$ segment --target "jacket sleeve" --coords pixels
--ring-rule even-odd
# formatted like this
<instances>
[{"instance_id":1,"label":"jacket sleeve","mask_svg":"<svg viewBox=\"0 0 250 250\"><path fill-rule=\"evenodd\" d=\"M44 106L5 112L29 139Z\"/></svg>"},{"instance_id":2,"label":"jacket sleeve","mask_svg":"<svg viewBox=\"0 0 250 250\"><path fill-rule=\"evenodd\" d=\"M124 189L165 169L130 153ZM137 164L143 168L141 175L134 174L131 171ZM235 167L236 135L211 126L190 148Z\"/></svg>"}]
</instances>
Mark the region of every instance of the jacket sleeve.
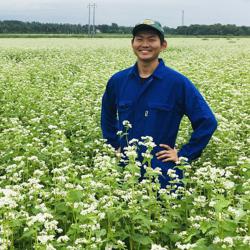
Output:
<instances>
[{"instance_id":1,"label":"jacket sleeve","mask_svg":"<svg viewBox=\"0 0 250 250\"><path fill-rule=\"evenodd\" d=\"M184 99L183 106L184 110L184 114L187 115L191 123L193 131L190 138L188 143L183 146L178 153L178 157L187 157L189 162L199 157L206 146L217 127L217 122L215 117L213 113L208 105L205 100L193 84L187 79L185 81L184 93L183 91Z\"/></svg>"},{"instance_id":2,"label":"jacket sleeve","mask_svg":"<svg viewBox=\"0 0 250 250\"><path fill-rule=\"evenodd\" d=\"M118 128L117 127L118 123L117 118L117 114L116 97L114 83L111 78L108 82L106 88L106 89L102 98L101 120L101 127L104 140L105 139L107 139L107 143L112 145L115 149L119 149L119 138L117 135Z\"/></svg>"}]
</instances>

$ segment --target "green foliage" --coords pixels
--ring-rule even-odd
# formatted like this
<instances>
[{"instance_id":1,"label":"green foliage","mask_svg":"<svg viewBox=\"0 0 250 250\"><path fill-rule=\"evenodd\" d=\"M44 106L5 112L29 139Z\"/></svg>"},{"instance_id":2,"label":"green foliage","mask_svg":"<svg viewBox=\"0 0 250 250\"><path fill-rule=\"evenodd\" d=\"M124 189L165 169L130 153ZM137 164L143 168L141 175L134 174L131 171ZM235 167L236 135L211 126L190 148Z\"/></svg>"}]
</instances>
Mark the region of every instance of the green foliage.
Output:
<instances>
[{"instance_id":1,"label":"green foliage","mask_svg":"<svg viewBox=\"0 0 250 250\"><path fill-rule=\"evenodd\" d=\"M214 111L219 123L218 129L201 157L191 165L183 164L176 166L184 171L184 180L173 179L170 186L162 190L157 179L162 170L150 167L151 152L153 145L149 137L142 140L147 149L143 163L146 169L145 180L138 182L140 175L140 164L137 160L136 150L138 142L128 142L128 147L125 151L129 159L123 168L119 165L119 159L114 150L101 139L100 120L101 97L108 79L113 73L134 63L128 40L84 40L18 40L0 40L0 184L0 249L60 249L64 250L79 249L115 249L146 250L151 249L236 250L245 250L250 248L250 196L249 129L249 43L248 39L231 40L169 39L170 50L161 54L168 65L180 71L189 77L201 91ZM187 117L182 122L177 141L178 149L187 141L192 131ZM129 133L129 124L124 133Z\"/></svg>"}]
</instances>

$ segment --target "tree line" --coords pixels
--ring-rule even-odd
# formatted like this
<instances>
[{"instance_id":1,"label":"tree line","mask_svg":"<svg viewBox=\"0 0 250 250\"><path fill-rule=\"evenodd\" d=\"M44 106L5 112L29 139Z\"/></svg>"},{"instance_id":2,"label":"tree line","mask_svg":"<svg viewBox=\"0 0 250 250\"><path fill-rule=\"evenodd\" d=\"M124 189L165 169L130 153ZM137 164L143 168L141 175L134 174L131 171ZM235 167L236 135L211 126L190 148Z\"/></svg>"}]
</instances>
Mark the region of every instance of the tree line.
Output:
<instances>
[{"instance_id":1,"label":"tree line","mask_svg":"<svg viewBox=\"0 0 250 250\"><path fill-rule=\"evenodd\" d=\"M7 20L3 21L0 21L0 33L4 34L8 33L31 34L86 34L90 31L88 25L72 24L43 23L37 22L25 22L13 20ZM231 24L224 25L220 24L206 25L200 25L196 24L188 26L179 26L176 28L163 27L166 34L173 35L191 35L195 36L200 35L216 35L225 36L229 35L236 36L250 36L250 26L238 26ZM132 27L120 26L115 23L110 24L112 25L103 24L95 26L95 32L103 33L124 34L131 34ZM91 26L90 32L93 32L93 27Z\"/></svg>"}]
</instances>

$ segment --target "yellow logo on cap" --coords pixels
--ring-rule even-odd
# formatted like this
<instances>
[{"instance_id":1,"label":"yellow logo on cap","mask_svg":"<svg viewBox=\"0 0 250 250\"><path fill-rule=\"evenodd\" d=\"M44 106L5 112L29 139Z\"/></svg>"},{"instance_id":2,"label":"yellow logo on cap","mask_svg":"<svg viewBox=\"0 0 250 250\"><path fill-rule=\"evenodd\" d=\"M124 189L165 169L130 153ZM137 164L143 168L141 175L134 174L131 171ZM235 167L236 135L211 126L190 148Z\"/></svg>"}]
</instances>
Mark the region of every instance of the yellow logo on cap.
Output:
<instances>
[{"instance_id":1,"label":"yellow logo on cap","mask_svg":"<svg viewBox=\"0 0 250 250\"><path fill-rule=\"evenodd\" d=\"M145 19L142 23L143 24L151 25L154 24L154 21L153 21L149 19Z\"/></svg>"}]
</instances>

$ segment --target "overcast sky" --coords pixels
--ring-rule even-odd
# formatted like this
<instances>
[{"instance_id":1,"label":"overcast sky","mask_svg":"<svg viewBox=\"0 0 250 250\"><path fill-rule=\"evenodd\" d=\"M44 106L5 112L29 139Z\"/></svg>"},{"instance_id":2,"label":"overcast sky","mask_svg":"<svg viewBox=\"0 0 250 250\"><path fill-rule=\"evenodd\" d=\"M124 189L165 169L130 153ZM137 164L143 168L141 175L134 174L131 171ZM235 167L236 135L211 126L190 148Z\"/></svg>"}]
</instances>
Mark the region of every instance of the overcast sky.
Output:
<instances>
[{"instance_id":1,"label":"overcast sky","mask_svg":"<svg viewBox=\"0 0 250 250\"><path fill-rule=\"evenodd\" d=\"M154 19L160 21L164 26L175 27L181 25L182 10L184 10L184 25L197 24L212 24L217 23L243 25L250 26L250 0L136 0L96 0L92 1L84 0L0 0L0 20L10 20L33 21L46 22L63 23L88 24L88 3L97 3L96 14L96 24L110 24L113 22L119 25L131 26L146 18Z\"/></svg>"}]
</instances>

